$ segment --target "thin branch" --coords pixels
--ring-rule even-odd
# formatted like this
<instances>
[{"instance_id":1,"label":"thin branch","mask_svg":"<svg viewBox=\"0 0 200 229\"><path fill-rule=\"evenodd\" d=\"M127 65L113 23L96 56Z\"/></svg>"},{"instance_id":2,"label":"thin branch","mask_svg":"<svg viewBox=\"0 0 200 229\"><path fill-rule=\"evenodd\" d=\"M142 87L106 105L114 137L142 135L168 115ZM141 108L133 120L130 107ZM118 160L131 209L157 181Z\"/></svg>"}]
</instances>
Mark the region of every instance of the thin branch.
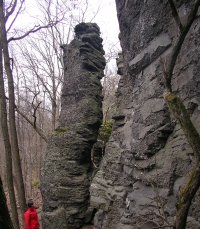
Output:
<instances>
[{"instance_id":1,"label":"thin branch","mask_svg":"<svg viewBox=\"0 0 200 229\"><path fill-rule=\"evenodd\" d=\"M167 103L168 106L177 120L178 120L187 139L191 147L192 148L197 161L200 162L200 136L194 125L191 120L189 115L184 105L178 96L177 96L173 93L169 92L165 92L167 93L164 93L164 98Z\"/></svg>"},{"instance_id":2,"label":"thin branch","mask_svg":"<svg viewBox=\"0 0 200 229\"><path fill-rule=\"evenodd\" d=\"M5 17L5 24L8 19L10 15L12 15L17 5L17 0L15 0L13 5L11 8L12 1L9 7L8 6L8 10L10 8L12 9L9 11L7 10Z\"/></svg>"},{"instance_id":3,"label":"thin branch","mask_svg":"<svg viewBox=\"0 0 200 229\"><path fill-rule=\"evenodd\" d=\"M42 29L51 27L52 26L57 24L58 23L60 22L58 21L54 21L56 22L53 22L47 25L41 26L35 26L30 30L26 32L26 33L21 36L17 37L12 37L8 39L8 43L12 41L20 40L26 37L31 34L36 32Z\"/></svg>"},{"instance_id":4,"label":"thin branch","mask_svg":"<svg viewBox=\"0 0 200 229\"><path fill-rule=\"evenodd\" d=\"M34 111L32 117L33 115L34 120L33 125L34 123L34 129L36 126L36 122L37 118L36 114L37 110L42 102L41 101L36 105L38 106L33 106Z\"/></svg>"},{"instance_id":5,"label":"thin branch","mask_svg":"<svg viewBox=\"0 0 200 229\"><path fill-rule=\"evenodd\" d=\"M189 14L186 26L185 26L180 35L172 51L171 57L169 61L168 68L166 72L166 78L165 76L166 83L166 87L168 91L172 92L171 83L172 78L173 74L173 72L177 59L177 58L179 54L186 36L194 21L196 17L197 12L200 5L200 0L197 0L197 1L194 5L193 9L192 9L190 14Z\"/></svg>"},{"instance_id":6,"label":"thin branch","mask_svg":"<svg viewBox=\"0 0 200 229\"><path fill-rule=\"evenodd\" d=\"M4 11L6 11L6 13L11 9L13 4L13 0L9 3L9 5L7 7L5 2L4 5Z\"/></svg>"},{"instance_id":7,"label":"thin branch","mask_svg":"<svg viewBox=\"0 0 200 229\"><path fill-rule=\"evenodd\" d=\"M37 109L41 103L40 101L37 105L36 107L34 104L34 100L38 97L36 96L40 94L40 91L39 91L35 93L32 101L33 115L32 115L34 119L34 120L33 124L35 129L36 124L36 118L37 120L36 113Z\"/></svg>"},{"instance_id":8,"label":"thin branch","mask_svg":"<svg viewBox=\"0 0 200 229\"><path fill-rule=\"evenodd\" d=\"M91 22L95 19L99 12L101 7L100 6L99 4L98 8L91 19L90 18L90 22Z\"/></svg>"},{"instance_id":9,"label":"thin branch","mask_svg":"<svg viewBox=\"0 0 200 229\"><path fill-rule=\"evenodd\" d=\"M46 142L48 141L47 137L40 128L36 125L33 124L35 123L31 121L24 113L20 111L18 107L16 106L15 108L18 113L19 114L32 126L42 139Z\"/></svg>"},{"instance_id":10,"label":"thin branch","mask_svg":"<svg viewBox=\"0 0 200 229\"><path fill-rule=\"evenodd\" d=\"M70 22L68 31L66 44L69 44L69 40L71 31L72 19L72 14L70 17Z\"/></svg>"},{"instance_id":11,"label":"thin branch","mask_svg":"<svg viewBox=\"0 0 200 229\"><path fill-rule=\"evenodd\" d=\"M25 1L26 0L22 0L19 8L17 12L10 25L8 29L7 28L7 33L8 33L12 26L16 20L16 19L20 13L23 5Z\"/></svg>"},{"instance_id":12,"label":"thin branch","mask_svg":"<svg viewBox=\"0 0 200 229\"><path fill-rule=\"evenodd\" d=\"M85 18L85 15L88 9L88 0L86 0L85 4L85 8L86 9L82 10L82 17L81 22L84 22Z\"/></svg>"},{"instance_id":13,"label":"thin branch","mask_svg":"<svg viewBox=\"0 0 200 229\"><path fill-rule=\"evenodd\" d=\"M40 77L40 75L38 73L36 69L36 65L34 64L33 59L29 54L28 52L23 54L25 55L23 56L26 56L30 62L31 64L32 71L34 72L36 76L41 82L44 87L48 93L50 97L51 101L53 101L53 97L51 92L47 86L48 83L46 81L45 83L42 77Z\"/></svg>"},{"instance_id":14,"label":"thin branch","mask_svg":"<svg viewBox=\"0 0 200 229\"><path fill-rule=\"evenodd\" d=\"M180 19L178 12L174 3L173 0L168 0L169 3L171 8L172 14L179 28L180 32L183 30L183 26Z\"/></svg>"}]
</instances>

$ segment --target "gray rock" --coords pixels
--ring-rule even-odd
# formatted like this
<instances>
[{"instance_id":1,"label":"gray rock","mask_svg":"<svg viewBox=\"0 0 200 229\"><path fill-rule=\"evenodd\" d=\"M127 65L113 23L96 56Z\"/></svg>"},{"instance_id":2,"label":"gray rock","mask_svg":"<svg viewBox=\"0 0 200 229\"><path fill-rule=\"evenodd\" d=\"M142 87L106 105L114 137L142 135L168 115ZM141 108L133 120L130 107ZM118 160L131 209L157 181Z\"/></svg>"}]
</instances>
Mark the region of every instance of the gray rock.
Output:
<instances>
[{"instance_id":1,"label":"gray rock","mask_svg":"<svg viewBox=\"0 0 200 229\"><path fill-rule=\"evenodd\" d=\"M177 196L181 186L185 184L194 159L191 148L179 126L171 115L163 99L164 86L163 81L163 70L159 59L168 58L177 38L178 29L173 18L167 1L153 0L146 1L132 0L116 0L117 11L120 30L120 41L122 48L122 55L118 61L121 77L116 95L118 109L113 117L115 121L111 138L107 145L105 153L100 169L96 174L90 187L91 199L91 205L99 210L94 220L96 228L107 229L133 229L140 228L149 229L166 225L162 217L168 220L169 224L173 223L176 207ZM184 43L177 61L172 82L173 90L180 96L187 108L192 120L200 133L200 112L199 108L200 102L200 80L199 76L200 68L200 17L194 23ZM199 228L198 221L200 210L198 203L199 192L191 207L189 214L188 228ZM184 0L175 2L183 22L195 1Z\"/></svg>"},{"instance_id":2,"label":"gray rock","mask_svg":"<svg viewBox=\"0 0 200 229\"><path fill-rule=\"evenodd\" d=\"M93 168L91 160L91 150L97 139L98 131L102 121L102 98L101 94L102 88L100 80L103 76L103 72L105 65L105 60L103 56L104 52L102 46L102 40L99 36L100 32L99 28L96 24L90 23L81 23L75 27L75 39L68 45L63 45L64 53L64 83L62 91L61 105L60 124L54 132L49 140L42 173L41 188L43 199L43 215L44 229L80 229L86 223L92 220L92 211L88 211L89 201L89 189Z\"/></svg>"}]
</instances>

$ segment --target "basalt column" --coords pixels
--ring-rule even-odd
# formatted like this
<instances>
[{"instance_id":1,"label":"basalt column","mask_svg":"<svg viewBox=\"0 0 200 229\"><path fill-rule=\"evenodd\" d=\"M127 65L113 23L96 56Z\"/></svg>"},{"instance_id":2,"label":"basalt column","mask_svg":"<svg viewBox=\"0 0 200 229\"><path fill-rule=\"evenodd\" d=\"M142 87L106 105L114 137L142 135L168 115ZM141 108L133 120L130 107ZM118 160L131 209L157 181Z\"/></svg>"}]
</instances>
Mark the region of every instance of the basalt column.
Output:
<instances>
[{"instance_id":1,"label":"basalt column","mask_svg":"<svg viewBox=\"0 0 200 229\"><path fill-rule=\"evenodd\" d=\"M63 45L64 55L64 83L62 93L60 121L59 127L55 130L50 139L48 146L42 174L42 183L41 187L44 204L43 209L43 229L79 229L84 225L89 201L89 191L91 171L92 169L90 152L93 145L96 142L99 128L102 120L102 99L101 92L102 88L100 80L103 76L103 72L105 65L104 52L102 46L102 41L99 28L95 23L81 23L75 27L75 39L68 45Z\"/></svg>"}]
</instances>

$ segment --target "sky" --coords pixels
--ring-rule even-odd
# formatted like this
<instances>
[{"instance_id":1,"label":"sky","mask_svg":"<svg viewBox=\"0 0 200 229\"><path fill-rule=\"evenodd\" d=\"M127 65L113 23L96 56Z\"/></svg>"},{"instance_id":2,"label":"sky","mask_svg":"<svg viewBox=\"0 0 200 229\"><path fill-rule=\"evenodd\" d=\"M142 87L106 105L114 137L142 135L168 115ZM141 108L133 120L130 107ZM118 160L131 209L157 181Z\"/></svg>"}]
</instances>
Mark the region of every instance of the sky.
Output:
<instances>
[{"instance_id":1,"label":"sky","mask_svg":"<svg viewBox=\"0 0 200 229\"><path fill-rule=\"evenodd\" d=\"M86 15L86 21L90 22L98 10L97 16L96 14L95 18L91 21L97 23L100 28L101 34L101 36L103 39L104 50L107 52L112 47L116 50L120 50L120 46L118 38L119 30L116 10L115 1L116 0L88 0L88 9ZM35 3L39 0L25 0L25 7L23 12L17 19L15 23L15 27L19 29L27 30L30 28L32 28L35 23L35 19L37 18L39 13L38 8ZM111 64L112 66L116 65L114 59ZM69 2L72 0L60 0L64 2L70 1ZM83 2L87 0L82 0ZM72 1L76 2L76 0Z\"/></svg>"},{"instance_id":2,"label":"sky","mask_svg":"<svg viewBox=\"0 0 200 229\"><path fill-rule=\"evenodd\" d=\"M112 52L118 52L121 50L119 41L118 37L119 31L116 8L115 4L115 0L89 0L90 10L95 12L99 7L99 11L97 15L94 19L93 22L97 23L100 28L101 34L102 39L103 37L103 43L104 49L106 53L109 52L109 49L112 49ZM108 68L114 70L112 71L116 71L116 60L114 57L108 64Z\"/></svg>"},{"instance_id":3,"label":"sky","mask_svg":"<svg viewBox=\"0 0 200 229\"><path fill-rule=\"evenodd\" d=\"M100 8L99 12L95 18L94 21L95 22L99 25L102 33L102 36L106 39L113 42L113 43L117 43L118 41L119 28L118 25L116 9L115 4L115 0L89 0L90 3L92 8L95 9L100 5Z\"/></svg>"},{"instance_id":4,"label":"sky","mask_svg":"<svg viewBox=\"0 0 200 229\"><path fill-rule=\"evenodd\" d=\"M100 4L100 8L99 12L95 18L93 22L97 23L99 25L101 33L101 37L103 38L103 43L105 52L109 52L108 51L111 47L113 50L117 50L117 52L121 49L118 37L119 31L116 8L115 4L115 0L89 0L89 3L92 9L97 9ZM114 57L108 64L110 69L116 69L116 61Z\"/></svg>"},{"instance_id":5,"label":"sky","mask_svg":"<svg viewBox=\"0 0 200 229\"><path fill-rule=\"evenodd\" d=\"M119 30L116 11L115 2L115 0L88 0L89 5L88 8L86 16L86 20L90 21L94 16L98 9L98 12L96 16L92 21L98 24L100 28L102 34L101 34L105 41L111 42L114 43L118 43L118 38ZM36 0L26 0L25 3L25 8L24 12L20 15L15 23L17 27L30 27L31 22L35 20L34 16L35 17L37 17L38 12L37 14ZM69 0L61 0L64 1L71 1Z\"/></svg>"}]
</instances>

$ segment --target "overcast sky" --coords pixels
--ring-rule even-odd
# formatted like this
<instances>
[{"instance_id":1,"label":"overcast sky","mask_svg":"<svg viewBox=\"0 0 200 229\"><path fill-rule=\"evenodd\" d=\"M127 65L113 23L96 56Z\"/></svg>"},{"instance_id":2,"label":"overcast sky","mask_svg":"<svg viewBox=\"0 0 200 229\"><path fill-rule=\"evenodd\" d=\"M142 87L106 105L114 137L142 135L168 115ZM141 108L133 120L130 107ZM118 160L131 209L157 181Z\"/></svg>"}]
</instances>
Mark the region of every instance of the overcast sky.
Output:
<instances>
[{"instance_id":1,"label":"overcast sky","mask_svg":"<svg viewBox=\"0 0 200 229\"><path fill-rule=\"evenodd\" d=\"M93 20L93 22L96 22L99 26L101 30L103 38L114 43L118 43L118 35L119 31L117 17L116 13L115 0L88 0L89 5L86 16L86 20L90 21L94 16L95 12L97 12L98 7L99 8L99 12ZM37 13L38 9L36 6L36 0L26 0L25 3L25 9L23 13L18 18L16 22L16 26L19 27L24 26L22 27L31 26L31 20L36 20L30 17L37 17ZM63 0L66 1L70 1L68 0Z\"/></svg>"},{"instance_id":2,"label":"overcast sky","mask_svg":"<svg viewBox=\"0 0 200 229\"><path fill-rule=\"evenodd\" d=\"M88 0L89 5L86 16L86 22L91 20L94 16L98 9L98 12L96 16L93 20L92 22L94 22L98 24L100 28L101 32L101 35L104 40L103 42L105 51L107 52L108 48L109 48L113 45L115 45L114 49L115 48L119 50L120 48L119 42L118 38L119 30L116 11L115 0ZM25 3L25 9L23 13L19 16L15 24L16 28L26 30L30 28L32 28L35 23L35 18L37 18L39 13L38 8L36 5L37 0L26 0ZM65 1L70 1L68 0L62 0Z\"/></svg>"},{"instance_id":3,"label":"overcast sky","mask_svg":"<svg viewBox=\"0 0 200 229\"><path fill-rule=\"evenodd\" d=\"M95 9L100 5L100 10L95 19L94 18L94 22L95 22L99 25L102 32L103 37L110 39L108 40L115 42L113 43L118 42L118 35L119 31L117 17L115 4L115 0L89 0L90 3L92 8Z\"/></svg>"},{"instance_id":4,"label":"overcast sky","mask_svg":"<svg viewBox=\"0 0 200 229\"><path fill-rule=\"evenodd\" d=\"M115 2L115 0L89 0L90 7L95 10L100 6L100 9L98 13L93 22L96 22L99 26L102 34L101 35L104 40L103 42L104 46L104 49L107 53L108 48L112 47L114 45L113 49L120 50L120 46L118 38L119 30ZM110 68L115 68L116 64L116 63L115 59L113 59L110 64Z\"/></svg>"}]
</instances>

